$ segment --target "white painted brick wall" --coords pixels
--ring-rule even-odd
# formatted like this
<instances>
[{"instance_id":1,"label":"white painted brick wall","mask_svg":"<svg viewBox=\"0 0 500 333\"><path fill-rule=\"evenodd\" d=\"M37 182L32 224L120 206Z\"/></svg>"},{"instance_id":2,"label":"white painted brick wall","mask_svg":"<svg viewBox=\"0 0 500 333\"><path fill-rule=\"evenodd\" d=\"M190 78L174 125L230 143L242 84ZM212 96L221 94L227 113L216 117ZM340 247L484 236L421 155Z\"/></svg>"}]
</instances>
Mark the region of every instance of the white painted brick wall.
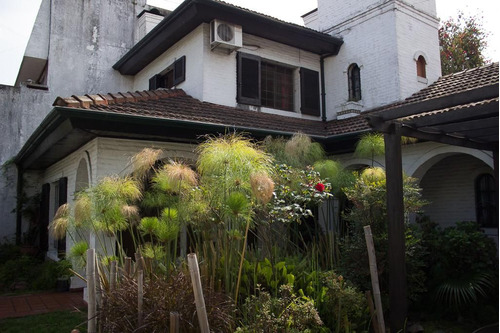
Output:
<instances>
[{"instance_id":1,"label":"white painted brick wall","mask_svg":"<svg viewBox=\"0 0 500 333\"><path fill-rule=\"evenodd\" d=\"M186 55L186 73L185 81L176 86L176 88L184 89L187 93L195 98L203 100L203 73L204 59L201 55L203 54L203 25L200 25L180 41L165 52L134 76L134 90L149 90L149 79L153 76L161 72L174 63L174 61Z\"/></svg>"},{"instance_id":2,"label":"white painted brick wall","mask_svg":"<svg viewBox=\"0 0 500 333\"><path fill-rule=\"evenodd\" d=\"M444 227L452 225L458 221L475 220L474 185L474 179L481 173L491 173L493 169L493 159L490 152L447 145L430 142L404 145L402 149L403 170L405 174L420 179L420 185L424 190L424 198L432 203L424 208L425 214ZM346 167L371 164L371 160L354 158L352 154L345 154L334 157ZM385 167L385 161L383 155L375 158L375 166Z\"/></svg>"},{"instance_id":3,"label":"white painted brick wall","mask_svg":"<svg viewBox=\"0 0 500 333\"><path fill-rule=\"evenodd\" d=\"M492 172L491 168L487 167L484 163L472 157L465 155L457 155L445 158L433 166L422 179L420 184L423 189L423 197L430 202L424 209L424 213L432 217L432 220L438 223L443 227L451 226L460 221L476 221L474 190L474 184L476 177L482 173Z\"/></svg>"},{"instance_id":4,"label":"white painted brick wall","mask_svg":"<svg viewBox=\"0 0 500 333\"><path fill-rule=\"evenodd\" d=\"M342 37L344 42L338 55L327 59L326 64L327 99L326 103L328 119L335 119L338 112L348 109L348 86L347 69L351 63L356 63L360 66L362 95L362 111L401 100L420 90L436 80L441 75L437 29L439 23L435 17L435 4L434 0L420 1L376 1L372 0L356 1L335 1L319 0L317 20L312 20L313 28L317 21L319 28L333 35ZM415 54L423 54L427 62L427 78L426 83L419 82L416 73Z\"/></svg>"}]
</instances>

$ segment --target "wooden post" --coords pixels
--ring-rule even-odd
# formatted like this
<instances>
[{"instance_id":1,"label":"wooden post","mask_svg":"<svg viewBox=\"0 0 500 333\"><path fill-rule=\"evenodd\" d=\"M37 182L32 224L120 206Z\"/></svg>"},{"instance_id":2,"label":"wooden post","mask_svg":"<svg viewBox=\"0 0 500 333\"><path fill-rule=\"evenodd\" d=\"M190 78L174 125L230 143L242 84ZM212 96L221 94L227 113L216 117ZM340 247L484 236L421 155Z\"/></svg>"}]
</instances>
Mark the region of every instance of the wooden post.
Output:
<instances>
[{"instance_id":1,"label":"wooden post","mask_svg":"<svg viewBox=\"0 0 500 333\"><path fill-rule=\"evenodd\" d=\"M197 258L196 254L192 253L188 255L188 264L193 287L194 294L198 318L200 326L200 331L203 333L210 333L208 319L206 311L201 282Z\"/></svg>"},{"instance_id":2,"label":"wooden post","mask_svg":"<svg viewBox=\"0 0 500 333\"><path fill-rule=\"evenodd\" d=\"M124 269L126 277L129 278L131 274L131 261L132 261L130 257L125 257L125 260Z\"/></svg>"},{"instance_id":3,"label":"wooden post","mask_svg":"<svg viewBox=\"0 0 500 333\"><path fill-rule=\"evenodd\" d=\"M180 329L180 321L179 314L176 312L170 312L170 328L169 333L179 333Z\"/></svg>"},{"instance_id":4,"label":"wooden post","mask_svg":"<svg viewBox=\"0 0 500 333\"><path fill-rule=\"evenodd\" d=\"M365 293L365 295L368 303L371 319L372 317L372 326L374 333L380 333L379 330L379 325L378 323L372 296L371 291L367 290ZM383 333L385 332L380 332Z\"/></svg>"},{"instance_id":5,"label":"wooden post","mask_svg":"<svg viewBox=\"0 0 500 333\"><path fill-rule=\"evenodd\" d=\"M117 261L113 260L110 263L110 289L112 292L115 288L115 286L117 278Z\"/></svg>"},{"instance_id":6,"label":"wooden post","mask_svg":"<svg viewBox=\"0 0 500 333\"><path fill-rule=\"evenodd\" d=\"M88 333L96 333L96 299L95 276L95 250L91 248L87 250L87 265L86 269L87 277L88 306L88 330L87 328Z\"/></svg>"},{"instance_id":7,"label":"wooden post","mask_svg":"<svg viewBox=\"0 0 500 333\"><path fill-rule=\"evenodd\" d=\"M138 300L137 298L138 306L138 327L142 327L143 317L143 297L144 293L143 284L144 275L143 270L138 270L137 278L138 292Z\"/></svg>"},{"instance_id":8,"label":"wooden post","mask_svg":"<svg viewBox=\"0 0 500 333\"><path fill-rule=\"evenodd\" d=\"M373 296L375 300L375 308L377 316L378 327L378 331L382 333L385 332L385 325L382 306L380 288L379 289L378 271L377 267L375 250L372 235L371 228L368 224L368 226L364 226L364 230L368 253L370 270L373 293Z\"/></svg>"},{"instance_id":9,"label":"wooden post","mask_svg":"<svg viewBox=\"0 0 500 333\"><path fill-rule=\"evenodd\" d=\"M406 276L405 253L405 238L404 215L403 190L402 165L401 140L401 125L397 123L391 125L388 131L384 136L385 146L386 179L387 197L388 236L389 290L390 324L391 333L404 329L407 313L407 289Z\"/></svg>"}]
</instances>

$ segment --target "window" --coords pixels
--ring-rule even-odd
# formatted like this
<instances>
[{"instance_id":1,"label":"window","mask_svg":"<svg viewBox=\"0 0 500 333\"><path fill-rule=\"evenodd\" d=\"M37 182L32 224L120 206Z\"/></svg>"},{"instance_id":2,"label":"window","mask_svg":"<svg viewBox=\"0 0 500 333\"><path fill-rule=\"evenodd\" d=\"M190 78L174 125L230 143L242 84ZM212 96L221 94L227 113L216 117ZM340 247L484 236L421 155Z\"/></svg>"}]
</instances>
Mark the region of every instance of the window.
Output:
<instances>
[{"instance_id":1,"label":"window","mask_svg":"<svg viewBox=\"0 0 500 333\"><path fill-rule=\"evenodd\" d=\"M268 61L264 60L257 56L243 53L238 53L237 70L238 79L237 98L238 103L261 106L288 111L295 111L294 98L294 79L295 69ZM320 116L319 89L319 73L310 69L300 68L301 104L301 109L302 113L316 116Z\"/></svg>"},{"instance_id":2,"label":"window","mask_svg":"<svg viewBox=\"0 0 500 333\"><path fill-rule=\"evenodd\" d=\"M294 111L293 100L293 70L289 68L273 64L262 62L261 65L261 101L263 106L283 110L290 111Z\"/></svg>"},{"instance_id":3,"label":"window","mask_svg":"<svg viewBox=\"0 0 500 333\"><path fill-rule=\"evenodd\" d=\"M349 97L349 101L357 101L361 100L361 90L360 73L360 69L357 64L354 63L349 66L348 71L348 81Z\"/></svg>"},{"instance_id":4,"label":"window","mask_svg":"<svg viewBox=\"0 0 500 333\"><path fill-rule=\"evenodd\" d=\"M184 56L174 62L174 63L161 73L158 74L150 78L149 83L149 90L154 90L160 88L171 88L186 80L185 79L185 61L186 57Z\"/></svg>"},{"instance_id":5,"label":"window","mask_svg":"<svg viewBox=\"0 0 500 333\"><path fill-rule=\"evenodd\" d=\"M495 183L494 178L491 174L481 174L476 178L475 183L476 214L477 221L481 227L492 228L498 228L498 219L496 203Z\"/></svg>"},{"instance_id":6,"label":"window","mask_svg":"<svg viewBox=\"0 0 500 333\"><path fill-rule=\"evenodd\" d=\"M426 78L426 63L425 59L421 54L417 59L416 63L417 69L417 76L419 77Z\"/></svg>"}]
</instances>

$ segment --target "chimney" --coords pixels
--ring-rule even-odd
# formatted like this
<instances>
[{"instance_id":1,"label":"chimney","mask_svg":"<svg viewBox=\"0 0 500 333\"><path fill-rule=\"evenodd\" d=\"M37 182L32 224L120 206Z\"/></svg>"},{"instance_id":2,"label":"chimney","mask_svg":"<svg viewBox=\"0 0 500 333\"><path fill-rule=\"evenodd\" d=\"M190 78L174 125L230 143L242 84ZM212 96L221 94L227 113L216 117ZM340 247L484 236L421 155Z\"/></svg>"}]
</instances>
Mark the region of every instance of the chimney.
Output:
<instances>
[{"instance_id":1,"label":"chimney","mask_svg":"<svg viewBox=\"0 0 500 333\"><path fill-rule=\"evenodd\" d=\"M135 44L139 41L145 36L159 23L167 16L172 12L170 11L154 7L150 7L151 9L146 10L146 9L141 12L137 17L134 42Z\"/></svg>"}]
</instances>

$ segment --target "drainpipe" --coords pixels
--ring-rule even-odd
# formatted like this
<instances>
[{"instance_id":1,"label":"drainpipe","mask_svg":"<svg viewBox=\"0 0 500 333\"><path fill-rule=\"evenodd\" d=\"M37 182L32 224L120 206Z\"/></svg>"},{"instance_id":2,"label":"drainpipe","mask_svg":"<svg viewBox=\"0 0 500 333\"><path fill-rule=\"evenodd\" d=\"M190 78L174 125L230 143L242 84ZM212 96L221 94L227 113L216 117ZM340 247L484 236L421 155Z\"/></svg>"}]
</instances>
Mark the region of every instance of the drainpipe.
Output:
<instances>
[{"instance_id":1,"label":"drainpipe","mask_svg":"<svg viewBox=\"0 0 500 333\"><path fill-rule=\"evenodd\" d=\"M16 193L17 191L16 202L16 245L20 245L21 243L22 225L22 211L23 189L23 170L21 166L22 165L16 164L17 170L17 188Z\"/></svg>"},{"instance_id":2,"label":"drainpipe","mask_svg":"<svg viewBox=\"0 0 500 333\"><path fill-rule=\"evenodd\" d=\"M322 116L322 122L326 122L327 119L326 114L326 96L325 87L324 66L324 59L328 57L335 55L333 54L325 54L327 55L322 55L320 58L320 70L321 98L321 102L322 108L321 112Z\"/></svg>"}]
</instances>

